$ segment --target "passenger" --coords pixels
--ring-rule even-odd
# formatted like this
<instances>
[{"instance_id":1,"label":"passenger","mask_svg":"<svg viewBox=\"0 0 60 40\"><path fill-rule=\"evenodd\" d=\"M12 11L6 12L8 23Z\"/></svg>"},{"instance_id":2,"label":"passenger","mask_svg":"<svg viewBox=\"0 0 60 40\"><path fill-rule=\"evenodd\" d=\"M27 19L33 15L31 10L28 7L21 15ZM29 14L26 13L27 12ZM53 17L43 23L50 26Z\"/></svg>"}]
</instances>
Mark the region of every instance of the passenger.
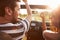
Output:
<instances>
[{"instance_id":1,"label":"passenger","mask_svg":"<svg viewBox=\"0 0 60 40\"><path fill-rule=\"evenodd\" d=\"M56 27L57 28L57 32L56 32L49 30L44 30L43 33L43 37L47 40L60 40L60 5L58 8L54 10L52 14L51 21L52 25Z\"/></svg>"},{"instance_id":2,"label":"passenger","mask_svg":"<svg viewBox=\"0 0 60 40\"><path fill-rule=\"evenodd\" d=\"M11 38L11 40L21 40L25 36L25 34L29 30L29 26L31 21L31 14L32 14L32 12L27 2L27 0L23 0L24 3L24 1L28 14L27 16L26 19L20 20L20 19L18 19L18 14L19 14L21 7L20 7L20 0L0 0L0 40L2 39L2 40L5 40L5 39L8 38L7 40L9 40L9 38L8 37L10 37ZM6 34L6 38L2 38L5 37L5 36L2 36L3 35ZM1 34L3 34L1 35Z\"/></svg>"}]
</instances>

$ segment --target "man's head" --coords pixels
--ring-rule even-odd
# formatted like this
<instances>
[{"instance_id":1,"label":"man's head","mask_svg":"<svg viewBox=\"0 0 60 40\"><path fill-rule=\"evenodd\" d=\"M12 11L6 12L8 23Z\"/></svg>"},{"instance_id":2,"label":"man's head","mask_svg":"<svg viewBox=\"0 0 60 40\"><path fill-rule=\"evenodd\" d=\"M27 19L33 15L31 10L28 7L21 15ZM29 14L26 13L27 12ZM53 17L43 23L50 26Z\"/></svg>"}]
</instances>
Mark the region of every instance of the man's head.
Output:
<instances>
[{"instance_id":1,"label":"man's head","mask_svg":"<svg viewBox=\"0 0 60 40\"><path fill-rule=\"evenodd\" d=\"M6 18L11 20L9 21L13 21L14 18L15 22L17 20L18 12L20 8L19 2L21 1L19 0L0 0L0 17L5 17Z\"/></svg>"},{"instance_id":2,"label":"man's head","mask_svg":"<svg viewBox=\"0 0 60 40\"><path fill-rule=\"evenodd\" d=\"M53 11L51 21L52 21L52 25L57 26L55 27L60 28L60 7L58 7Z\"/></svg>"}]
</instances>

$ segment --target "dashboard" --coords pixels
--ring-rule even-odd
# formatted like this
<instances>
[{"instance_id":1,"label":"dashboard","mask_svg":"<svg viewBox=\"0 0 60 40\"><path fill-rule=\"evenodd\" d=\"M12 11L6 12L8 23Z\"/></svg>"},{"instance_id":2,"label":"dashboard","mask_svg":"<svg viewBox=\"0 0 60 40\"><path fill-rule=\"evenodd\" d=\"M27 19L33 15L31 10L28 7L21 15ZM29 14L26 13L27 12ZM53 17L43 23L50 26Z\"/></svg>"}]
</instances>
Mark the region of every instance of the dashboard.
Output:
<instances>
[{"instance_id":1,"label":"dashboard","mask_svg":"<svg viewBox=\"0 0 60 40\"><path fill-rule=\"evenodd\" d=\"M40 29L38 28L42 27L42 22L35 21L31 21L30 29L33 29L31 28L36 29ZM49 29L50 23L48 22L46 22L46 26L48 30Z\"/></svg>"}]
</instances>

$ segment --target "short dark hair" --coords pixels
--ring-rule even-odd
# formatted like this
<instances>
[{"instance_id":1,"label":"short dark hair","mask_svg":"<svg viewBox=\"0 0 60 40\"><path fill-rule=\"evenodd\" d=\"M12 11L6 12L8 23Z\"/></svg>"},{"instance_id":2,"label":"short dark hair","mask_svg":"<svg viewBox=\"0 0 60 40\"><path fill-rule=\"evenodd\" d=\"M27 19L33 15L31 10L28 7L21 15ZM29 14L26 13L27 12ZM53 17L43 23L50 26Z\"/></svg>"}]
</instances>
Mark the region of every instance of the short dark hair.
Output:
<instances>
[{"instance_id":1,"label":"short dark hair","mask_svg":"<svg viewBox=\"0 0 60 40\"><path fill-rule=\"evenodd\" d=\"M0 17L4 17L5 15L5 7L10 7L13 11L16 5L16 3L17 1L20 2L20 0L0 0Z\"/></svg>"}]
</instances>

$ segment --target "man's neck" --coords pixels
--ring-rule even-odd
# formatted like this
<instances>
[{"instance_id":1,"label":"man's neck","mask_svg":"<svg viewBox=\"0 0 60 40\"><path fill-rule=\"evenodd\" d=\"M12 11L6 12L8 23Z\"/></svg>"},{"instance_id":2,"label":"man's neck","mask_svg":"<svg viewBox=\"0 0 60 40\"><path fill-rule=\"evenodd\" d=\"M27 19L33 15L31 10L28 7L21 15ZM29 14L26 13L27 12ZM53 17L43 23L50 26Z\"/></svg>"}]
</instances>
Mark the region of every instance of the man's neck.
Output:
<instances>
[{"instance_id":1,"label":"man's neck","mask_svg":"<svg viewBox=\"0 0 60 40\"><path fill-rule=\"evenodd\" d=\"M3 17L0 17L0 24L5 23L9 23L9 21Z\"/></svg>"}]
</instances>

